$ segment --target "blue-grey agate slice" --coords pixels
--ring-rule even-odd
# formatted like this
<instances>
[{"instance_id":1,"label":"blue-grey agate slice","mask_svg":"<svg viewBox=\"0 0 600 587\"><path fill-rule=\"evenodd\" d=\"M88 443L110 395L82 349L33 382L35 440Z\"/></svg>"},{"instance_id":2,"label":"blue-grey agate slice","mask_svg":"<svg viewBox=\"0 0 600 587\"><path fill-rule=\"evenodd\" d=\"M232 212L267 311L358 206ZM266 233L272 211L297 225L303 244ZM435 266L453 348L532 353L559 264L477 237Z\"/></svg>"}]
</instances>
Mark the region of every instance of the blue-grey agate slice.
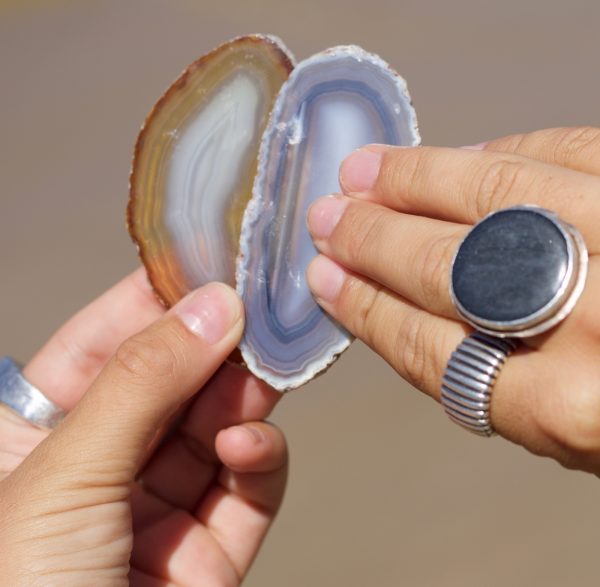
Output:
<instances>
[{"instance_id":1,"label":"blue-grey agate slice","mask_svg":"<svg viewBox=\"0 0 600 587\"><path fill-rule=\"evenodd\" d=\"M420 143L416 118L404 80L378 57L354 46L332 48L299 64L281 90L262 141L253 195L244 215L236 277L238 290L246 307L246 330L240 348L250 370L282 392L303 385L329 366L350 344L352 336L323 312L315 302L305 282L305 270L316 252L306 226L307 208L320 196L339 192L338 171L342 160L355 149L369 143L381 143L412 146Z\"/></svg>"}]
</instances>

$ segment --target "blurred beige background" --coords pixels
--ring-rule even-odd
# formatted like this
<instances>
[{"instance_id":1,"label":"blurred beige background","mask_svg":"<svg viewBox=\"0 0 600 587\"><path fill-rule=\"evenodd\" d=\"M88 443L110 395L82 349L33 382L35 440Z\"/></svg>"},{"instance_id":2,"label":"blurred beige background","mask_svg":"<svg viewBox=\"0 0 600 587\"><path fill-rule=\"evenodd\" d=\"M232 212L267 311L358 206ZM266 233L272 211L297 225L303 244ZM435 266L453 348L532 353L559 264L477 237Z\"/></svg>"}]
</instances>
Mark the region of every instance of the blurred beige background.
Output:
<instances>
[{"instance_id":1,"label":"blurred beige background","mask_svg":"<svg viewBox=\"0 0 600 587\"><path fill-rule=\"evenodd\" d=\"M267 0L174 0L0 1L0 302L0 352L26 360L62 321L138 264L123 224L130 157L138 128L155 99L190 61L230 37L247 32L269 32L281 36L300 59L333 44L354 42L381 54L408 79L426 144L466 145L507 133L559 125L600 124L598 57L600 3L589 0L469 0L301 0L294 2ZM505 586L583 586L599 584L598 544L600 515L598 480L534 457L500 439L486 441L471 437L446 421L439 407L402 382L386 364L357 342L324 377L285 398L273 417L288 433L292 457L290 485L283 510L246 584L252 587Z\"/></svg>"}]
</instances>

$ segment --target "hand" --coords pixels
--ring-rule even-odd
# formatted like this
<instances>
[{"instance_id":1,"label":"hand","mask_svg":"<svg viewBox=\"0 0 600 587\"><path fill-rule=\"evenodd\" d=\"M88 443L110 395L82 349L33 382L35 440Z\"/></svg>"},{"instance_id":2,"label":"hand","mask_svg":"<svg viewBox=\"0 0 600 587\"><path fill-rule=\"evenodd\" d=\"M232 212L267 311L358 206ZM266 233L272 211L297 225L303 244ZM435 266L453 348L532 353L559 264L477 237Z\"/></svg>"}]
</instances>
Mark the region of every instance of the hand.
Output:
<instances>
[{"instance_id":1,"label":"hand","mask_svg":"<svg viewBox=\"0 0 600 587\"><path fill-rule=\"evenodd\" d=\"M320 199L309 211L309 227L322 256L316 257L306 274L313 293L324 309L382 356L407 380L438 401L442 375L451 353L471 328L459 320L449 296L450 264L458 246L473 224L492 211L523 203L549 208L581 231L589 249L590 259L586 288L571 315L553 331L528 341L505 363L493 391L490 411L493 425L500 434L540 455L550 456L566 466L600 474L600 266L600 129L583 128L550 130L500 139L476 148L391 148L374 145L353 153L341 166L340 181L344 195Z\"/></svg>"},{"instance_id":2,"label":"hand","mask_svg":"<svg viewBox=\"0 0 600 587\"><path fill-rule=\"evenodd\" d=\"M226 286L213 284L200 289L165 314L139 271L128 277L68 322L25 368L25 376L55 402L71 412L51 434L33 427L3 407L0 411L0 559L3 586L55 586L227 586L240 585L281 502L286 480L287 451L283 435L263 420L281 396L241 368L222 363L239 341L244 326L240 299ZM159 445L163 431L175 420L177 425Z\"/></svg>"}]
</instances>

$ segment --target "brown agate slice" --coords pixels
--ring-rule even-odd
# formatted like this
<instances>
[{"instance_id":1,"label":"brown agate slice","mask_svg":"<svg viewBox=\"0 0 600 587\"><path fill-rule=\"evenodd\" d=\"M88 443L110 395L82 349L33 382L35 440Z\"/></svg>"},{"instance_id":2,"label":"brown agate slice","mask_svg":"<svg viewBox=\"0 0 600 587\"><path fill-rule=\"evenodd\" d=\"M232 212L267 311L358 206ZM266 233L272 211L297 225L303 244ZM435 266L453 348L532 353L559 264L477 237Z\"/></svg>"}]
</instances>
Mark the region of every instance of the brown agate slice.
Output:
<instances>
[{"instance_id":1,"label":"brown agate slice","mask_svg":"<svg viewBox=\"0 0 600 587\"><path fill-rule=\"evenodd\" d=\"M241 220L252 190L261 138L276 96L293 67L292 58L281 42L272 37L255 35L236 39L225 44L190 65L156 104L146 120L137 141L131 175L128 225L155 290L166 305L170 306L196 287L211 281L225 281L233 286Z\"/></svg>"}]
</instances>

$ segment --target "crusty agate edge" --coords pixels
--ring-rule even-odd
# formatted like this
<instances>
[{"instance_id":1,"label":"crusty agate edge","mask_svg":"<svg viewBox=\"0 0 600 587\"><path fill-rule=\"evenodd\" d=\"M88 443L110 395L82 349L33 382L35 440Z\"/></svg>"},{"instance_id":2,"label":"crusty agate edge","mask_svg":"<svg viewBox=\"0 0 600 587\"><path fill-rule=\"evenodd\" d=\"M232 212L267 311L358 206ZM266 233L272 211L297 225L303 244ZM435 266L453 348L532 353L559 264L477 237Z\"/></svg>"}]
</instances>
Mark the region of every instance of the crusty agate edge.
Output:
<instances>
[{"instance_id":1,"label":"crusty agate edge","mask_svg":"<svg viewBox=\"0 0 600 587\"><path fill-rule=\"evenodd\" d=\"M242 219L239 252L236 262L236 290L243 299L245 288L245 283L249 276L244 268L245 255L242 249L242 243L247 242L260 213L263 197L258 191L259 179L266 172L268 150L275 123L283 107L280 97L294 80L299 68L320 60L325 56L342 55L346 54L360 62L366 60L380 68L383 74L389 76L405 99L410 113L408 125L414 144L406 146L420 146L421 140L415 108L405 79L377 54L371 53L356 45L340 45L322 51L296 64L296 68L280 89L260 144L257 171L251 197ZM339 325L348 335L346 341L330 352L331 354L326 363L318 365L307 371L302 379L298 378L294 381L260 370L256 356L242 340L239 346L240 353L245 364L252 373L282 393L297 389L318 377L325 374L354 341L356 337Z\"/></svg>"},{"instance_id":2,"label":"crusty agate edge","mask_svg":"<svg viewBox=\"0 0 600 587\"><path fill-rule=\"evenodd\" d=\"M248 41L259 43L267 43L273 46L280 57L280 63L290 74L293 70L296 62L294 55L280 38L274 35L252 34L236 37L219 45L187 66L156 102L145 119L138 134L134 148L129 177L129 198L126 213L126 226L130 237L136 247L138 256L144 267L149 281L155 296L166 309L171 306L162 294L160 286L147 261L141 238L136 232L134 218L137 201L136 194L136 185L137 181L135 164L137 160L147 133L150 126L165 103L175 93L185 86L189 77L199 69L209 64L216 54L228 47ZM270 116L267 125L266 129L270 122ZM260 142L262 146L262 137Z\"/></svg>"}]
</instances>

